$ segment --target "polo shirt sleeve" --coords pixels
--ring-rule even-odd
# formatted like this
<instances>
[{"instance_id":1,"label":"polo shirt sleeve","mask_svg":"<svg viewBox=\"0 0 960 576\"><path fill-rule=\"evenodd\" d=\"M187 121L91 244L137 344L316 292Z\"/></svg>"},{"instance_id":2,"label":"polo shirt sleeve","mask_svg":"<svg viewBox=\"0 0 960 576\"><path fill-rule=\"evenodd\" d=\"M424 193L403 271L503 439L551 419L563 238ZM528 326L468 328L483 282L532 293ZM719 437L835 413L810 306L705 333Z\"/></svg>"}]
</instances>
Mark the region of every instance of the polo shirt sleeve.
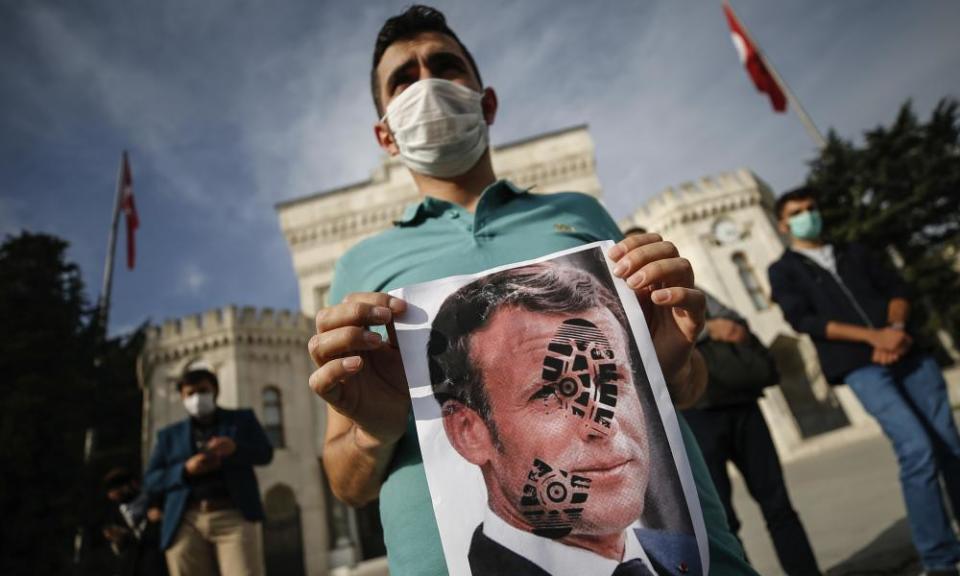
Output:
<instances>
[{"instance_id":1,"label":"polo shirt sleeve","mask_svg":"<svg viewBox=\"0 0 960 576\"><path fill-rule=\"evenodd\" d=\"M591 196L584 195L584 208L596 225L601 236L606 237L618 242L624 238L623 234L619 227L607 210L601 201Z\"/></svg>"},{"instance_id":2,"label":"polo shirt sleeve","mask_svg":"<svg viewBox=\"0 0 960 576\"><path fill-rule=\"evenodd\" d=\"M759 576L746 561L743 548L730 530L727 522L726 513L717 493L696 439L681 414L676 413L682 437L699 498L702 513L707 533L710 561L710 576L740 575Z\"/></svg>"}]
</instances>

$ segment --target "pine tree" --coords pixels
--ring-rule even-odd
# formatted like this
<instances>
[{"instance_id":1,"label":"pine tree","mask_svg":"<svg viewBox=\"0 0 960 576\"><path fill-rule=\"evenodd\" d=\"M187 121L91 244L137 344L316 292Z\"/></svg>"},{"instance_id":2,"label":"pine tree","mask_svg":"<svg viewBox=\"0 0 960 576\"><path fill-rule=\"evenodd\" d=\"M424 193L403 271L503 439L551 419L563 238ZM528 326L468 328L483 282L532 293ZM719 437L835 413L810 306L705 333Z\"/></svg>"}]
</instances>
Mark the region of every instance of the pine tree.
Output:
<instances>
[{"instance_id":1,"label":"pine tree","mask_svg":"<svg viewBox=\"0 0 960 576\"><path fill-rule=\"evenodd\" d=\"M813 160L807 182L817 190L826 226L834 241L858 241L891 254L914 291L914 311L927 336L944 329L960 344L960 300L956 296L960 291L960 126L957 100L945 99L938 103L927 122L919 121L909 100L902 107L890 127L879 126L864 133L863 143L855 143L830 132L827 145L818 158Z\"/></svg>"},{"instance_id":2,"label":"pine tree","mask_svg":"<svg viewBox=\"0 0 960 576\"><path fill-rule=\"evenodd\" d=\"M0 322L5 334L0 340L0 484L0 507L3 511L0 574L63 574L72 572L74 538L80 528L84 538L84 550L104 548L96 517L105 505L100 480L107 467L124 465L136 470L139 460L140 393L136 381L135 362L143 342L143 329L127 337L105 340L95 320L95 311L87 302L79 268L66 259L67 242L53 236L24 232L15 237L7 237L0 247ZM84 554L85 573L105 573L92 554ZM86 430L93 429L96 441L89 459L85 459Z\"/></svg>"}]
</instances>

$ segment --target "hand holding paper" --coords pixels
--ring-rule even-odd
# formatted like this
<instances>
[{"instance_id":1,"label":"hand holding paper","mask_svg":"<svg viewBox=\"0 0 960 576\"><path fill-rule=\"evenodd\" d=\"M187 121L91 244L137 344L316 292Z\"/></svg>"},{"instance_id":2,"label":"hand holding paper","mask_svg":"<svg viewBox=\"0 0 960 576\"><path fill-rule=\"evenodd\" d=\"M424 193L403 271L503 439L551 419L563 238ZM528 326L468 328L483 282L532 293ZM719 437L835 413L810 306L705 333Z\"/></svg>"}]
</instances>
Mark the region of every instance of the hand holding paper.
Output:
<instances>
[{"instance_id":1,"label":"hand holding paper","mask_svg":"<svg viewBox=\"0 0 960 576\"><path fill-rule=\"evenodd\" d=\"M706 305L704 294L694 287L694 275L689 260L680 257L674 244L664 241L657 233L629 235L609 250L608 255L616 264L613 270L614 275L625 279L628 285L638 294L660 364L675 404L681 408L692 406L701 395L706 385L706 371L702 360L693 346L704 325Z\"/></svg>"},{"instance_id":2,"label":"hand holding paper","mask_svg":"<svg viewBox=\"0 0 960 576\"><path fill-rule=\"evenodd\" d=\"M367 329L371 325L386 325L391 322L393 313L406 310L403 301L381 293L357 293L348 295L341 304L321 310L317 317L317 333L308 344L311 355L319 369L310 376L310 387L338 412L355 423L366 439L374 443L389 444L395 443L403 433L408 411L408 393L399 351L384 341L380 335Z\"/></svg>"},{"instance_id":3,"label":"hand holding paper","mask_svg":"<svg viewBox=\"0 0 960 576\"><path fill-rule=\"evenodd\" d=\"M324 454L324 462L334 494L351 505L362 505L377 497L382 476L396 443L403 436L410 407L408 388L399 351L378 334L367 329L370 325L386 325L389 333L393 330L393 316L406 310L405 301L382 293L354 293L347 296L341 304L322 309L316 317L317 334L311 338L307 348L318 369L310 376L309 385L334 410L329 412Z\"/></svg>"},{"instance_id":4,"label":"hand holding paper","mask_svg":"<svg viewBox=\"0 0 960 576\"><path fill-rule=\"evenodd\" d=\"M450 574L550 574L555 576L621 573L623 567L639 567L649 574L707 574L709 566L704 524L676 418L657 356L671 363L676 383L697 382L692 344L703 323L703 296L693 288L689 264L676 257L674 247L652 237L620 246L619 260L627 259L622 273L651 272L639 291L611 275L615 264L604 256L613 243L597 243L474 274L451 277L398 289L391 293L408 303L408 312L395 318L397 339L403 358L426 476ZM666 288L669 298L654 302L643 288L650 284ZM656 350L640 305L645 303L658 331Z\"/></svg>"}]
</instances>

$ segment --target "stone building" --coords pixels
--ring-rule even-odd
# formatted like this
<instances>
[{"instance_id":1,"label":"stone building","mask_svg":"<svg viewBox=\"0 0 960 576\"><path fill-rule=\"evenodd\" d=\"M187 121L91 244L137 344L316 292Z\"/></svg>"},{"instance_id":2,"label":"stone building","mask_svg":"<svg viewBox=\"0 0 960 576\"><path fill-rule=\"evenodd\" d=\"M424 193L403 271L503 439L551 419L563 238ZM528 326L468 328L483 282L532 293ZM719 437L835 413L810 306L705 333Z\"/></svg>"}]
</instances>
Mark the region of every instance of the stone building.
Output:
<instances>
[{"instance_id":1,"label":"stone building","mask_svg":"<svg viewBox=\"0 0 960 576\"><path fill-rule=\"evenodd\" d=\"M296 312L226 308L172 321L151 329L143 356L144 413L143 452L148 455L159 427L185 416L174 383L188 363L201 359L213 367L221 380L220 404L229 407L253 407L277 447L272 464L256 469L268 514L265 536L269 574L386 574L376 505L353 511L332 498L321 470L325 407L306 385L312 367L304 348L313 330L312 316L326 301L336 259L357 242L388 227L418 195L407 170L395 159L383 159L368 180L281 203L276 207L281 228L289 247L299 285L300 310ZM642 225L674 241L692 261L702 286L745 314L760 337L775 349L785 378L783 387L772 389L762 404L780 449L790 455L819 445L813 438L841 438L866 420L857 402L842 391L835 393L823 383L811 345L793 333L770 303L765 268L784 249L768 213L773 196L768 186L748 172L740 170L663 192L622 222L622 226ZM601 187L595 171L594 146L586 126L579 126L500 146L492 151L496 173L538 193L574 190L601 197Z\"/></svg>"},{"instance_id":2,"label":"stone building","mask_svg":"<svg viewBox=\"0 0 960 576\"><path fill-rule=\"evenodd\" d=\"M876 433L876 425L847 388L829 386L821 373L815 350L808 337L796 334L783 318L781 311L771 301L767 269L785 250L785 242L778 232L772 210L775 197L769 186L748 170L740 170L688 182L666 189L646 202L619 224L623 229L638 226L660 234L678 247L679 252L692 262L698 285L744 316L755 334L774 353L781 375L780 386L768 388L760 403L781 457L788 459L832 443L848 441L853 436Z\"/></svg>"},{"instance_id":3,"label":"stone building","mask_svg":"<svg viewBox=\"0 0 960 576\"><path fill-rule=\"evenodd\" d=\"M281 203L277 207L281 228L291 252L300 290L301 311L311 315L323 305L329 290L335 260L354 244L387 228L400 217L406 205L416 200L417 192L410 174L397 158L385 158L368 180ZM540 193L575 190L600 197L601 188L595 172L593 143L586 126L578 126L505 145L493 150L492 159L497 175Z\"/></svg>"},{"instance_id":4,"label":"stone building","mask_svg":"<svg viewBox=\"0 0 960 576\"><path fill-rule=\"evenodd\" d=\"M201 360L216 373L220 382L219 404L226 407L252 407L276 449L270 466L256 468L267 517L264 531L268 565L275 574L325 574L332 545L327 511L329 507L318 459L325 422L325 411L320 400L304 385L312 363L305 353L305 344L314 331L313 322L299 312L229 307L169 321L150 329L141 361L144 396L143 434L144 458L148 457L158 429L187 416L175 385L185 366Z\"/></svg>"}]
</instances>

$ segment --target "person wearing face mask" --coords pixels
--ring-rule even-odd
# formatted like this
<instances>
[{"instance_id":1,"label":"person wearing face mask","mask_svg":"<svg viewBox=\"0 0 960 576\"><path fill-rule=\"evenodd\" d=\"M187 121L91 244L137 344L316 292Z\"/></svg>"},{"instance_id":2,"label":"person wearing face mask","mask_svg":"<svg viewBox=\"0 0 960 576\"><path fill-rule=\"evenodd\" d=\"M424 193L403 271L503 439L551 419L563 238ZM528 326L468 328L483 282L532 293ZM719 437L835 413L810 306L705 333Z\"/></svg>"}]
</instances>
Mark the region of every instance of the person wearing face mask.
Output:
<instances>
[{"instance_id":1,"label":"person wearing face mask","mask_svg":"<svg viewBox=\"0 0 960 576\"><path fill-rule=\"evenodd\" d=\"M773 299L794 329L812 337L826 379L833 384L846 383L891 440L900 465L900 480L914 542L928 575L957 575L960 547L941 494L941 477L953 510L960 510L960 437L954 422L944 379L936 361L915 344L908 324L910 308L907 288L892 268L861 244L834 244L826 241L814 190L803 186L782 195L774 205L780 231L790 238L790 246L768 270Z\"/></svg>"},{"instance_id":2,"label":"person wearing face mask","mask_svg":"<svg viewBox=\"0 0 960 576\"><path fill-rule=\"evenodd\" d=\"M188 367L177 385L187 417L160 430L145 475L147 490L163 496L165 504L160 542L172 576L239 575L260 575L264 572L261 528L264 512L253 467L269 464L273 455L273 448L253 411L248 409L231 410L217 407L218 379L208 366L196 363Z\"/></svg>"},{"instance_id":3,"label":"person wearing face mask","mask_svg":"<svg viewBox=\"0 0 960 576\"><path fill-rule=\"evenodd\" d=\"M349 505L361 506L378 498L390 572L393 576L446 574L446 567L410 408L410 398L399 351L381 334L389 334L393 315L404 312L406 303L387 294L391 288L482 270L604 240L619 241L607 254L616 263L614 272L636 291L646 309L656 351L674 402L680 407L694 404L706 385L706 369L694 344L704 322L705 297L694 286L691 264L679 255L675 246L653 233L624 238L615 222L595 198L577 192L534 194L496 176L491 160L488 130L498 110L497 92L483 84L476 61L437 9L416 4L384 22L375 42L370 78L376 116L373 132L381 148L407 166L420 197L389 230L356 244L336 262L329 306L316 314L317 332L306 346L317 367L308 384L328 405L323 464L334 494ZM742 548L726 526L725 514L693 436L681 420L681 431L703 509L708 538L711 574L754 574L743 559Z\"/></svg>"}]
</instances>

